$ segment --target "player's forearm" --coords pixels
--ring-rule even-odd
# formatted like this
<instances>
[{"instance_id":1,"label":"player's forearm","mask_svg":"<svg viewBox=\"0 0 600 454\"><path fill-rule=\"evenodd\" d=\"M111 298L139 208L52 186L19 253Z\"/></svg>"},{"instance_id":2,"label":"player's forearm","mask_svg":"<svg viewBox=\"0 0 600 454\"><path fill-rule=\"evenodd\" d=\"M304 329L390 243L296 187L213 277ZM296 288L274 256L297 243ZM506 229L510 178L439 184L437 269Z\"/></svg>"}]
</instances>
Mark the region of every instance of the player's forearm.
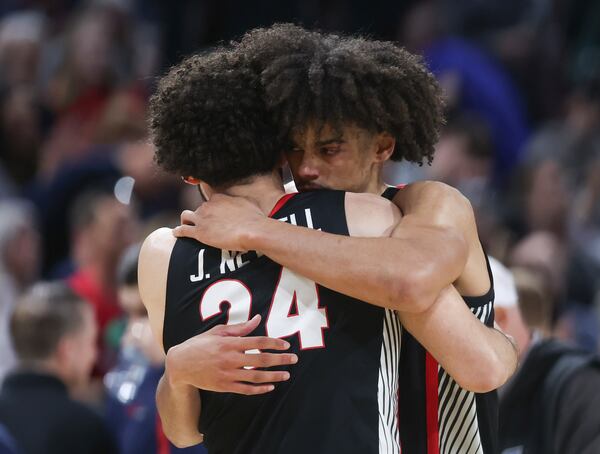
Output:
<instances>
[{"instance_id":1,"label":"player's forearm","mask_svg":"<svg viewBox=\"0 0 600 454\"><path fill-rule=\"evenodd\" d=\"M409 246L409 254L403 257L409 269L419 269L422 279L417 281L418 286L414 285L417 297L421 298L423 306L429 308L439 296L441 292L459 278L464 269L467 258L468 248L465 239L457 230L446 227L431 226L420 224L413 224L402 220L392 233L392 238ZM405 270L395 269L397 279L403 279ZM408 279L415 279L409 274Z\"/></svg>"},{"instance_id":2,"label":"player's forearm","mask_svg":"<svg viewBox=\"0 0 600 454\"><path fill-rule=\"evenodd\" d=\"M465 389L476 392L488 392L504 384L515 371L517 363L517 352L513 343L500 332L483 324L467 307L454 287L449 287L443 291L439 299L427 310L420 314L400 313L400 318L404 326L434 357L445 370Z\"/></svg>"},{"instance_id":3,"label":"player's forearm","mask_svg":"<svg viewBox=\"0 0 600 454\"><path fill-rule=\"evenodd\" d=\"M402 211L403 216L395 232L402 233L411 228L421 229L425 227L431 228L435 232L430 236L432 248L436 242L435 248L441 251L447 255L446 248L451 245L450 252L454 251L459 241L464 247L464 255L460 256L455 254L455 258L461 258L465 261L455 260L437 262L441 272L437 276L447 273L454 274L458 265L460 269L459 278L454 284L462 287L468 294L477 294L488 290L487 276L483 253L477 231L474 212L469 200L461 194L458 190L440 182L423 181L410 184L397 193L393 201ZM481 277L478 271L483 271L485 277ZM444 282L436 281L436 286ZM450 266L449 272L446 267Z\"/></svg>"},{"instance_id":4,"label":"player's forearm","mask_svg":"<svg viewBox=\"0 0 600 454\"><path fill-rule=\"evenodd\" d=\"M324 286L378 306L399 310L415 312L424 310L427 304L432 303L437 295L428 281L435 267L434 258L441 255L425 247L422 253L409 238L358 238L331 234L296 226L266 218L257 228L252 228L244 245L249 249L259 250L276 262ZM457 276L449 276L446 285ZM423 295L424 290L432 296ZM433 256L430 261L426 254Z\"/></svg>"},{"instance_id":5,"label":"player's forearm","mask_svg":"<svg viewBox=\"0 0 600 454\"><path fill-rule=\"evenodd\" d=\"M200 396L197 389L188 385L179 385L173 384L169 379L167 371L158 383L156 397L157 407L162 423L163 430L168 439L177 447L182 448L199 444L203 441L203 437L198 430L198 425L201 405Z\"/></svg>"}]
</instances>

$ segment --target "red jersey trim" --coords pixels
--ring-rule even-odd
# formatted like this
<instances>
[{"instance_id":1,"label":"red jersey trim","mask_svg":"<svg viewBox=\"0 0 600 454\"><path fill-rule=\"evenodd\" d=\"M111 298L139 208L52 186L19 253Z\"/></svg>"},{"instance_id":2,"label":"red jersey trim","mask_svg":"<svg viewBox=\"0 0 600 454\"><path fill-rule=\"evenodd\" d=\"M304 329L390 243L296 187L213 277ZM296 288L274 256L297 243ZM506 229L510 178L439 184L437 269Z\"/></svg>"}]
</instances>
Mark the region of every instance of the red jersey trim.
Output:
<instances>
[{"instance_id":1,"label":"red jersey trim","mask_svg":"<svg viewBox=\"0 0 600 454\"><path fill-rule=\"evenodd\" d=\"M439 454L439 438L438 415L438 363L427 351L426 356L425 370L426 378L426 415L427 437L427 454Z\"/></svg>"},{"instance_id":2,"label":"red jersey trim","mask_svg":"<svg viewBox=\"0 0 600 454\"><path fill-rule=\"evenodd\" d=\"M298 193L289 193L291 194L286 194L281 197L275 205L267 217L271 217L275 215L291 198L297 194Z\"/></svg>"}]
</instances>

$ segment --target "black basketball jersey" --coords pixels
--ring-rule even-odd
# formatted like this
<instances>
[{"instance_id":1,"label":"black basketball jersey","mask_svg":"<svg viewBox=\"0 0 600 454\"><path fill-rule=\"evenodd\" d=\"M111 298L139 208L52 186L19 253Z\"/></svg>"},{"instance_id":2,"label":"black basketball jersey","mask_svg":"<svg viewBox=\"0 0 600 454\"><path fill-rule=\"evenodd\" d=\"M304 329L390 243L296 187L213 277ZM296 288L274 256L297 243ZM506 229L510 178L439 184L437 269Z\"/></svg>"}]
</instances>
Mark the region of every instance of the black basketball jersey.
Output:
<instances>
[{"instance_id":1,"label":"black basketball jersey","mask_svg":"<svg viewBox=\"0 0 600 454\"><path fill-rule=\"evenodd\" d=\"M409 332L403 329L400 366L399 418L401 445L403 452L411 454L497 454L498 412L498 400L496 391L480 394L467 391L459 386ZM488 262L487 266L491 284L490 290L485 295L477 297L463 297L464 301L478 318L488 326L492 327L494 323L494 294L492 273ZM387 188L381 196L391 200L403 186Z\"/></svg>"},{"instance_id":2,"label":"black basketball jersey","mask_svg":"<svg viewBox=\"0 0 600 454\"><path fill-rule=\"evenodd\" d=\"M238 253L214 248L190 239L177 239L169 264L163 338L166 350L218 324L243 322L258 314L262 315L261 326L251 335L265 335L287 339L300 360L289 368L291 379L276 385L273 392L255 396L200 391L202 403L199 429L211 454L232 453L243 454L400 453L397 421L397 394L400 346L400 325L394 312L367 304L324 288L255 252ZM337 234L348 235L344 204L345 192L316 191L285 196L270 215L281 221Z\"/></svg>"}]
</instances>

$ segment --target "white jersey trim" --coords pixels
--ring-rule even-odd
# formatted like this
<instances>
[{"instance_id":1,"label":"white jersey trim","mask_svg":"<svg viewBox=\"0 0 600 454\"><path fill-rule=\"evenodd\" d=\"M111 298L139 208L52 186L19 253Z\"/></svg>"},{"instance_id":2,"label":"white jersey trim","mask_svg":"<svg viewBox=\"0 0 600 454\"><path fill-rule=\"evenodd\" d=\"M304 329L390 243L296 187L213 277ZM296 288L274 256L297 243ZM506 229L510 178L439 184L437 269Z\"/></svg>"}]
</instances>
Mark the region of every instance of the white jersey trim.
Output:
<instances>
[{"instance_id":1,"label":"white jersey trim","mask_svg":"<svg viewBox=\"0 0 600 454\"><path fill-rule=\"evenodd\" d=\"M439 399L438 414L440 454L484 454L479 429L477 415L477 405L475 393L463 390L445 370L438 366L438 391ZM491 314L494 303L490 302L485 305L471 310L484 324Z\"/></svg>"},{"instance_id":2,"label":"white jersey trim","mask_svg":"<svg viewBox=\"0 0 600 454\"><path fill-rule=\"evenodd\" d=\"M378 385L379 431L379 454L399 454L401 450L398 425L398 381L401 341L402 327L395 311L386 308L383 323L382 331L383 336L381 352Z\"/></svg>"}]
</instances>

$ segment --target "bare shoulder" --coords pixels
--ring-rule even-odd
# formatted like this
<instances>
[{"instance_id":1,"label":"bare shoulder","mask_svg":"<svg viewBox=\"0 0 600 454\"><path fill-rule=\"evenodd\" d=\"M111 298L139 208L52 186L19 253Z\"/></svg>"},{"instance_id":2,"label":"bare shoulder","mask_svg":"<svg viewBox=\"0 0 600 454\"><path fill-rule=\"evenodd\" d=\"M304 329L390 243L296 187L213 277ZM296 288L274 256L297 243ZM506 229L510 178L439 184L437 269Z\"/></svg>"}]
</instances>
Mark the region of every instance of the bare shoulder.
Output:
<instances>
[{"instance_id":1,"label":"bare shoulder","mask_svg":"<svg viewBox=\"0 0 600 454\"><path fill-rule=\"evenodd\" d=\"M434 181L426 180L412 183L407 185L395 195L394 202L411 202L417 198L423 198L429 200L437 200L455 207L471 207L470 202L459 190L445 183Z\"/></svg>"},{"instance_id":2,"label":"bare shoulder","mask_svg":"<svg viewBox=\"0 0 600 454\"><path fill-rule=\"evenodd\" d=\"M164 316L164 310L166 295L167 277L170 258L176 239L169 228L160 228L151 233L145 240L141 248L138 265L138 279L140 295L145 306L148 312L154 336L162 344L162 328Z\"/></svg>"},{"instance_id":3,"label":"bare shoulder","mask_svg":"<svg viewBox=\"0 0 600 454\"><path fill-rule=\"evenodd\" d=\"M154 279L161 276L155 276L161 271L167 271L170 258L176 239L173 235L171 229L167 228L159 228L150 234L143 242L140 252L138 270L139 274L139 278L144 280L144 285L154 285ZM142 282L139 283L141 288Z\"/></svg>"},{"instance_id":4,"label":"bare shoulder","mask_svg":"<svg viewBox=\"0 0 600 454\"><path fill-rule=\"evenodd\" d=\"M444 183L435 181L419 181L406 186L396 194L393 201L405 215L427 213L428 220L434 225L449 227L456 227L463 231L476 228L473 210L471 203L458 189Z\"/></svg>"},{"instance_id":5,"label":"bare shoulder","mask_svg":"<svg viewBox=\"0 0 600 454\"><path fill-rule=\"evenodd\" d=\"M392 203L386 199L378 195L359 193L353 193L347 192L345 198L345 209L350 236L371 237L376 237L389 236L401 219L401 214L397 207Z\"/></svg>"},{"instance_id":6,"label":"bare shoulder","mask_svg":"<svg viewBox=\"0 0 600 454\"><path fill-rule=\"evenodd\" d=\"M140 253L140 260L144 254L161 255L161 256L166 254L169 258L176 240L170 228L162 227L149 234L144 241Z\"/></svg>"},{"instance_id":7,"label":"bare shoulder","mask_svg":"<svg viewBox=\"0 0 600 454\"><path fill-rule=\"evenodd\" d=\"M460 191L446 184L432 181L424 181L409 185L399 192L394 199L394 203L398 204L404 215L404 220L415 225L420 225L439 228L452 238L463 240L467 246L467 261L463 272L455 283L456 287L462 295L484 295L489 289L490 285L485 256L479 237L474 212L470 202Z\"/></svg>"}]
</instances>

